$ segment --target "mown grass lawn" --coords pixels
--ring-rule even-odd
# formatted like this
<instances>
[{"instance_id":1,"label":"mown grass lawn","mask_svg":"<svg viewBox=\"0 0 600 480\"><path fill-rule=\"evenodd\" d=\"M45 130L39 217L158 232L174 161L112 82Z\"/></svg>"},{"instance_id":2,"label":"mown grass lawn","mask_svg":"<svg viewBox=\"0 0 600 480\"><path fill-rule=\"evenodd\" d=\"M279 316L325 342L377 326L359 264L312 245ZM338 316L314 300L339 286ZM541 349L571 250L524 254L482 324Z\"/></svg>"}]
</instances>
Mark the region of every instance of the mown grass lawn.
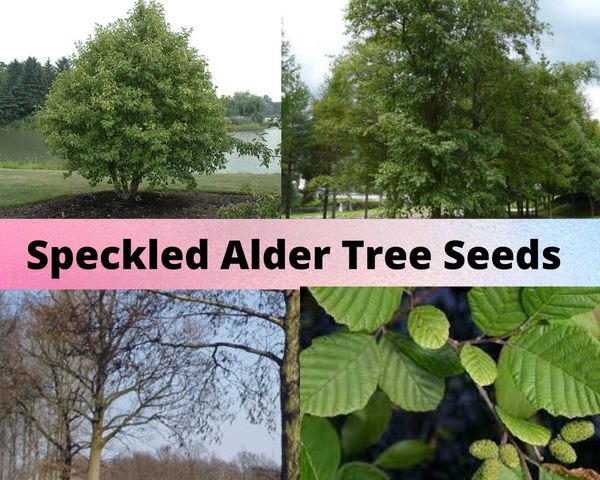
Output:
<instances>
[{"instance_id":1,"label":"mown grass lawn","mask_svg":"<svg viewBox=\"0 0 600 480\"><path fill-rule=\"evenodd\" d=\"M96 192L113 189L111 185L105 183L92 188L87 181L80 176L75 174L65 179L62 171L54 170L33 170L0 168L0 208L16 207L46 201L58 197L80 193ZM208 176L197 176L198 191L222 193L236 193L242 191L245 185L249 185L262 191L271 192L280 192L281 178L279 174L215 174ZM179 184L168 186L169 190L184 190L186 186Z\"/></svg>"}]
</instances>

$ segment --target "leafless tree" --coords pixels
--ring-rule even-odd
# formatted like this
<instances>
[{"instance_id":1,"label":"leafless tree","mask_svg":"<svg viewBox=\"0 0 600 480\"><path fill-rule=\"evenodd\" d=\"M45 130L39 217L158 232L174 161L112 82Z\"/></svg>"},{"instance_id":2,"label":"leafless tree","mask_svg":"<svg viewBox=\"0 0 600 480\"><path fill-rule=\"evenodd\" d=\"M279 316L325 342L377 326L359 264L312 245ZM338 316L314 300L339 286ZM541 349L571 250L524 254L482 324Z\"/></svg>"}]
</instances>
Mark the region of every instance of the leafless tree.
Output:
<instances>
[{"instance_id":1,"label":"leafless tree","mask_svg":"<svg viewBox=\"0 0 600 480\"><path fill-rule=\"evenodd\" d=\"M2 342L3 331L0 327L0 344L7 347L6 355L0 352L0 382L9 382L10 395L0 396L0 403L10 404L11 421L18 417L37 437L33 464L58 459L61 480L73 479L77 469L87 472L87 480L99 480L102 468L114 468L114 461L102 463L102 454L107 444L151 428L168 431L183 441L185 435L218 438L220 425L245 411L249 420L275 431L281 420L282 438L282 469L267 464L255 465L251 476L235 476L233 472L240 464L222 466L231 475L214 478L271 479L275 474L286 480L299 480L299 367L298 363L299 305L297 292L209 292L88 291L84 292L40 292L26 296L14 321L2 323L11 338ZM200 470L200 463L187 464L189 479L208 478ZM87 460L75 459L79 453L87 453ZM56 479L52 473L38 479ZM41 438L46 444L39 448Z\"/></svg>"},{"instance_id":2,"label":"leafless tree","mask_svg":"<svg viewBox=\"0 0 600 480\"><path fill-rule=\"evenodd\" d=\"M235 392L224 397L220 404L210 406L208 415L203 416L207 428L214 424L216 411L222 416L230 408L237 412L239 406L246 409L249 419L254 422L271 421L275 399L270 392L279 397L282 453L281 480L298 480L300 476L299 466L300 444L299 355L299 331L300 313L299 292L295 290L281 291L263 291L253 295L246 301L238 295L223 291L205 292L162 292L164 296L189 305L188 310L201 325L204 341L195 341L191 338L178 342L162 342L167 346L177 349L190 349L203 352L212 372L209 381L222 385L221 392ZM275 381L280 389L273 391L272 386Z\"/></svg>"}]
</instances>

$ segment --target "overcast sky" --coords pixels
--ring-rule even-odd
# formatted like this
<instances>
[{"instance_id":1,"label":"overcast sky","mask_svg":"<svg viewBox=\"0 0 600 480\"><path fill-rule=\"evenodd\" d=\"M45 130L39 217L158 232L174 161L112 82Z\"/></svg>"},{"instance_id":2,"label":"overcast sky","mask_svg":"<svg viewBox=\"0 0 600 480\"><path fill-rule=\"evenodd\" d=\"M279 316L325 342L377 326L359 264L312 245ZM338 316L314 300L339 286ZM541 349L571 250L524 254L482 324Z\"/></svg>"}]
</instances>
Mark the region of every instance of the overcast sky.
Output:
<instances>
[{"instance_id":1,"label":"overcast sky","mask_svg":"<svg viewBox=\"0 0 600 480\"><path fill-rule=\"evenodd\" d=\"M214 82L220 94L231 94L236 91L248 90L260 95L267 94L275 100L280 100L280 58L281 0L223 0L215 1L163 0L167 19L175 29L193 28L191 43L208 59ZM95 24L106 24L126 15L134 0L112 0L92 1L70 0L18 0L2 2L2 20L0 28L0 60L6 62L16 58L21 60L33 55L43 61L48 58L54 59L74 53L74 45L76 41L84 40L93 33Z\"/></svg>"},{"instance_id":2,"label":"overcast sky","mask_svg":"<svg viewBox=\"0 0 600 480\"><path fill-rule=\"evenodd\" d=\"M327 73L331 55L338 54L347 41L344 32L343 11L349 0L312 0L296 1L288 0L284 2L283 16L286 35L292 46L293 51L301 65L306 81L315 95L319 92L324 77ZM600 60L600 0L540 0L540 18L550 24L554 35L544 39L542 47L550 61L561 61ZM587 88L586 92L592 103L596 117L600 119L600 87L595 86Z\"/></svg>"}]
</instances>

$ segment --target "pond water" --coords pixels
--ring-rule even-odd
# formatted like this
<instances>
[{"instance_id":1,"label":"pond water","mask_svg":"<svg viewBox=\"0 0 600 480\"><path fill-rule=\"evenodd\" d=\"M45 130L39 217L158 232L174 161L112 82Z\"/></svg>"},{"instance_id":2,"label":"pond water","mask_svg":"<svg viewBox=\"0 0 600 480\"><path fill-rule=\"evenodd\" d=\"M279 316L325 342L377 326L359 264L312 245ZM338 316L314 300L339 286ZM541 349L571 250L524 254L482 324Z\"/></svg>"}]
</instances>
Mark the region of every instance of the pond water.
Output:
<instances>
[{"instance_id":1,"label":"pond water","mask_svg":"<svg viewBox=\"0 0 600 480\"><path fill-rule=\"evenodd\" d=\"M0 163L40 163L57 162L58 160L49 154L44 146L43 137L39 132L30 130L14 130L0 129ZM228 156L227 166L219 173L280 173L280 164L277 159L267 168L260 165L260 161L252 157L233 154ZM271 149L276 149L281 140L281 130L273 128L264 131L266 142ZM236 137L245 140L250 140L257 138L258 134L254 132L235 132Z\"/></svg>"}]
</instances>

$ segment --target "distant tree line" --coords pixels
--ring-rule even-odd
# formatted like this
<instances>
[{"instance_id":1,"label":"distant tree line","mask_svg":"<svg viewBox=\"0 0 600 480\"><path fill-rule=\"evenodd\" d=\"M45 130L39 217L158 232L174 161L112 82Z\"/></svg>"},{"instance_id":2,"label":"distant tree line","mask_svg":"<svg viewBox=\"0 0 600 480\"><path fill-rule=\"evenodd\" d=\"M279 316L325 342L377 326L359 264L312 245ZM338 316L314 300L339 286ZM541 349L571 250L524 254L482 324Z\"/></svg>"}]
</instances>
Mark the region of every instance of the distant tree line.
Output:
<instances>
[{"instance_id":1,"label":"distant tree line","mask_svg":"<svg viewBox=\"0 0 600 480\"><path fill-rule=\"evenodd\" d=\"M0 126L31 117L37 108L44 104L48 92L54 80L59 73L70 68L70 60L66 57L62 57L53 64L49 58L43 65L34 57L30 57L23 61L15 60L7 64L0 61Z\"/></svg>"},{"instance_id":2,"label":"distant tree line","mask_svg":"<svg viewBox=\"0 0 600 480\"><path fill-rule=\"evenodd\" d=\"M226 97L227 109L227 116L233 120L242 123L244 119L249 120L261 125L264 123L265 117L279 117L281 113L281 102L274 102L268 95L260 96L247 92L235 92L232 97Z\"/></svg>"},{"instance_id":3,"label":"distant tree line","mask_svg":"<svg viewBox=\"0 0 600 480\"><path fill-rule=\"evenodd\" d=\"M34 57L30 57L23 61L14 60L8 64L0 61L0 127L32 117L37 108L44 105L48 93L57 75L63 71L71 69L71 61L66 57L62 57L53 63L49 58L43 65ZM232 97L226 96L222 98L227 107L227 116L237 123L253 122L262 125L267 117L279 117L281 113L281 103L273 101L268 95L261 96L246 92L235 92Z\"/></svg>"}]
</instances>

